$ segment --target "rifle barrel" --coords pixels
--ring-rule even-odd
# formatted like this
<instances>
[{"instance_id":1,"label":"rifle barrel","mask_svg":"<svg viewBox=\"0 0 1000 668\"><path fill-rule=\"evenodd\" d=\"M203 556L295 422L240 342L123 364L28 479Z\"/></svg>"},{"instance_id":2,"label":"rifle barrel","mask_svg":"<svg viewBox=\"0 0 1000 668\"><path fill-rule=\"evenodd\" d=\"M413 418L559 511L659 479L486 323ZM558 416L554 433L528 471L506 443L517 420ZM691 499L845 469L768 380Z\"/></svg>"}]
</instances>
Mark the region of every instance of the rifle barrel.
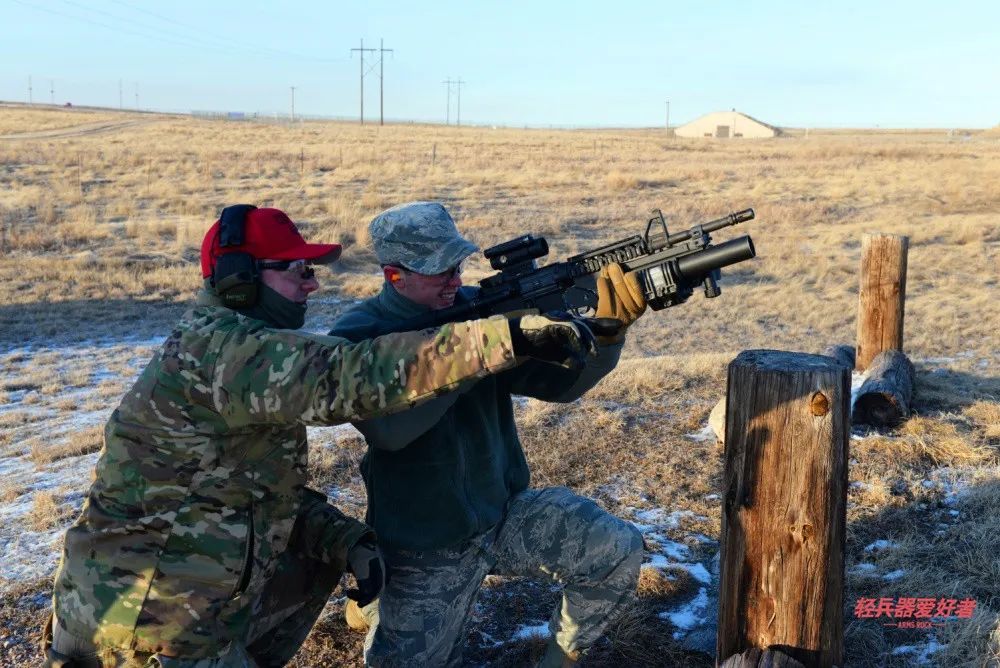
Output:
<instances>
[{"instance_id":1,"label":"rifle barrel","mask_svg":"<svg viewBox=\"0 0 1000 668\"><path fill-rule=\"evenodd\" d=\"M691 239L695 231L699 230L708 233L730 226L749 221L755 218L755 212L751 207L708 222L685 231L670 235L667 240L667 246Z\"/></svg>"}]
</instances>

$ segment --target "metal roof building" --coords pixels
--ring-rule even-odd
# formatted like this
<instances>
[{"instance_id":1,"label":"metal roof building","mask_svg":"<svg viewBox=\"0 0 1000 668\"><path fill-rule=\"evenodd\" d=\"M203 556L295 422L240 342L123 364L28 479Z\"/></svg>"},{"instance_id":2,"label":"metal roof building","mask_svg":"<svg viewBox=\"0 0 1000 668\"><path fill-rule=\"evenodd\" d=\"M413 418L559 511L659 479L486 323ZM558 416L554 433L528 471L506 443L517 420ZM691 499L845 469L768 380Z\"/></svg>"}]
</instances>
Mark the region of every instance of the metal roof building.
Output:
<instances>
[{"instance_id":1,"label":"metal roof building","mask_svg":"<svg viewBox=\"0 0 1000 668\"><path fill-rule=\"evenodd\" d=\"M777 128L766 124L742 113L733 111L716 112L705 115L687 124L677 127L674 131L676 136L693 138L700 137L729 138L765 138L777 136L781 131Z\"/></svg>"}]
</instances>

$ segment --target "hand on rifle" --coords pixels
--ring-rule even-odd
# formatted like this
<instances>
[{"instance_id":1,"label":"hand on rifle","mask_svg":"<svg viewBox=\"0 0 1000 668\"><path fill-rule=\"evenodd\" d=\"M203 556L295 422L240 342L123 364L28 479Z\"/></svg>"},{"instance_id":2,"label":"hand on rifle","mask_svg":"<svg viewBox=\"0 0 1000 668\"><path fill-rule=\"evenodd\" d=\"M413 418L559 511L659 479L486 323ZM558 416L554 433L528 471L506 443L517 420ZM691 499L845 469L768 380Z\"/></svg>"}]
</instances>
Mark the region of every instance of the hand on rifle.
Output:
<instances>
[{"instance_id":1,"label":"hand on rifle","mask_svg":"<svg viewBox=\"0 0 1000 668\"><path fill-rule=\"evenodd\" d=\"M380 550L373 537L364 537L347 552L347 567L349 572L354 575L357 585L357 589L347 589L346 595L357 602L359 607L363 607L378 597L387 581L387 570Z\"/></svg>"},{"instance_id":2,"label":"hand on rifle","mask_svg":"<svg viewBox=\"0 0 1000 668\"><path fill-rule=\"evenodd\" d=\"M636 271L625 273L620 264L615 263L604 267L596 278L598 299L595 318L612 318L621 322L621 331L613 337L599 337L602 343L620 342L623 338L625 329L638 319L646 311L647 303Z\"/></svg>"},{"instance_id":3,"label":"hand on rifle","mask_svg":"<svg viewBox=\"0 0 1000 668\"><path fill-rule=\"evenodd\" d=\"M510 319L512 341L515 355L528 357L558 364L573 366L578 368L583 366L587 357L597 356L597 348L595 336L584 320L565 313L552 312L545 315L525 315Z\"/></svg>"}]
</instances>

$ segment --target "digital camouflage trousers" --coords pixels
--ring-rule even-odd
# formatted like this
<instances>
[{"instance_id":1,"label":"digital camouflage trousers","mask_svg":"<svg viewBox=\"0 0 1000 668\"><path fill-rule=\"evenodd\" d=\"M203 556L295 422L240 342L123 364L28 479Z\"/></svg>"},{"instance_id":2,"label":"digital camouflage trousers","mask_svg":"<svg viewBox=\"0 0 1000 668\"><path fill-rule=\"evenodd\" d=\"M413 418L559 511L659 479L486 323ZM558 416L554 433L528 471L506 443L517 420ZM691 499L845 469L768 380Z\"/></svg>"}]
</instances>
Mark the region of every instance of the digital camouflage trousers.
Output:
<instances>
[{"instance_id":1,"label":"digital camouflage trousers","mask_svg":"<svg viewBox=\"0 0 1000 668\"><path fill-rule=\"evenodd\" d=\"M385 554L391 578L379 599L362 610L371 625L365 642L367 666L457 666L461 664L466 623L485 575L527 576L562 584L562 601L550 618L548 631L566 654L588 649L635 593L643 552L642 536L634 526L605 512L597 504L562 487L526 490L513 498L503 521L495 528L454 549L421 552L389 550Z\"/></svg>"}]
</instances>

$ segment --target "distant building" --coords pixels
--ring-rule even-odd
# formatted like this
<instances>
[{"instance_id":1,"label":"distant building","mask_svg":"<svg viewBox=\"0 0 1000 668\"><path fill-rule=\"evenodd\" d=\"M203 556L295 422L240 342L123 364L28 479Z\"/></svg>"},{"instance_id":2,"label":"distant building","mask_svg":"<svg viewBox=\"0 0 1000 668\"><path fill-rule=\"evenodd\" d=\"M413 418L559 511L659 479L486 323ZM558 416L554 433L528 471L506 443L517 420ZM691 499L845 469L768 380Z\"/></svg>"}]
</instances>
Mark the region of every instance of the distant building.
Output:
<instances>
[{"instance_id":1,"label":"distant building","mask_svg":"<svg viewBox=\"0 0 1000 668\"><path fill-rule=\"evenodd\" d=\"M774 137L780 134L780 130L739 112L733 111L716 112L705 115L687 124L677 127L674 131L676 136L694 138L704 137L725 138L763 138Z\"/></svg>"}]
</instances>

